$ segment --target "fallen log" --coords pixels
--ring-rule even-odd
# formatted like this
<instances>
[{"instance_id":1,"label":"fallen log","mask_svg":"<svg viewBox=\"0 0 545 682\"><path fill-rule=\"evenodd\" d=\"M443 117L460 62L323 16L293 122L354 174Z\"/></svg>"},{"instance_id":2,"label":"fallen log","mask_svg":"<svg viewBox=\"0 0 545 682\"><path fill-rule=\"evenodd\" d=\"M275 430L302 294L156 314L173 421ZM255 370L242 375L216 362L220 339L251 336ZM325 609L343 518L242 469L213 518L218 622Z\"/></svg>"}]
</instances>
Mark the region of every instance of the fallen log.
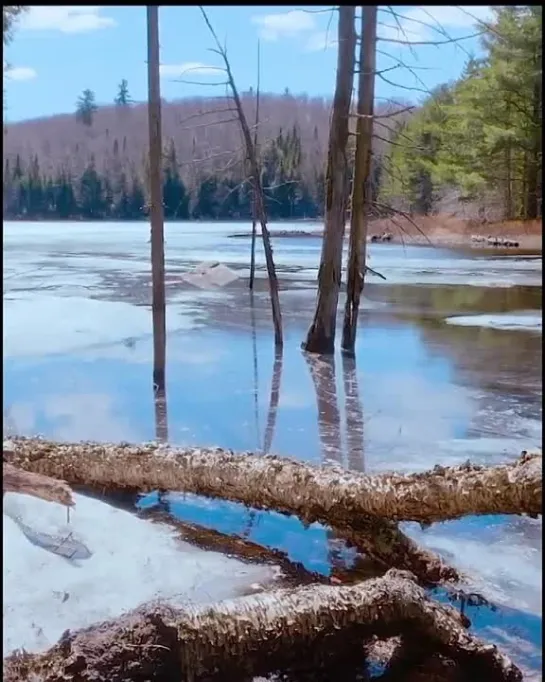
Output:
<instances>
[{"instance_id":1,"label":"fallen log","mask_svg":"<svg viewBox=\"0 0 545 682\"><path fill-rule=\"evenodd\" d=\"M115 490L120 489L146 491L159 490L182 491L239 502L252 507L292 514L309 523L318 521L337 527L350 527L360 519L371 517L396 521L415 521L426 524L474 515L493 514L524 514L537 515L542 513L542 458L540 454L524 453L512 463L489 467L466 464L454 467L435 467L430 471L412 474L385 473L370 476L333 466L318 467L274 456L234 452L217 448L170 448L153 444L57 443L40 439L19 437L10 439L9 462L23 469L62 479L70 483Z\"/></svg>"},{"instance_id":2,"label":"fallen log","mask_svg":"<svg viewBox=\"0 0 545 682\"><path fill-rule=\"evenodd\" d=\"M454 610L434 602L414 583L410 574L391 569L385 576L349 587L336 587L317 585L240 598L210 606L177 610L167 606L143 607L118 619L72 633L67 631L56 645L43 654L14 653L4 659L3 679L7 682L23 682L38 679L42 682L76 679L80 682L125 682L187 680L241 679L287 668L303 660L311 667L340 647L361 646L361 641L376 635L383 638L409 633L427 640L429 648L457 662L478 679L517 682L523 678L519 669L494 646L481 642L464 628Z\"/></svg>"},{"instance_id":3,"label":"fallen log","mask_svg":"<svg viewBox=\"0 0 545 682\"><path fill-rule=\"evenodd\" d=\"M22 470L10 464L3 463L3 493L10 492L30 495L46 501L53 502L69 507L75 504L72 496L72 492L69 486L63 481L36 473Z\"/></svg>"},{"instance_id":4,"label":"fallen log","mask_svg":"<svg viewBox=\"0 0 545 682\"><path fill-rule=\"evenodd\" d=\"M211 472L206 465L206 455L210 453L213 467L222 453L231 465L225 471L227 476L237 462L245 463L245 457L217 450L203 450L177 451L151 444L142 446L85 444L57 444L39 439L16 438L11 440L5 456L22 468L66 479L74 486L116 495L160 489L172 483L174 490L182 490L245 503L251 506L297 515L306 523L320 522L334 527L338 535L387 570L393 568L408 570L415 574L421 584L430 585L447 582L458 582L461 578L456 569L448 565L437 555L419 546L399 530L396 523L362 515L337 521L336 515L331 519L326 510L318 510L304 501L309 497L308 492L303 495L303 505L299 504L297 493L298 479L290 481L291 492L279 487L275 496L271 480L264 489L266 497L258 498L252 490L248 496L242 480L222 489L221 480L209 476L222 476L222 467ZM276 462L283 462L298 467L297 463L272 457L260 457L248 455L260 468L263 463L272 465L272 476ZM303 464L301 468L312 476L315 468ZM317 469L330 477L332 468ZM196 462L200 465L197 470L192 470Z\"/></svg>"}]
</instances>

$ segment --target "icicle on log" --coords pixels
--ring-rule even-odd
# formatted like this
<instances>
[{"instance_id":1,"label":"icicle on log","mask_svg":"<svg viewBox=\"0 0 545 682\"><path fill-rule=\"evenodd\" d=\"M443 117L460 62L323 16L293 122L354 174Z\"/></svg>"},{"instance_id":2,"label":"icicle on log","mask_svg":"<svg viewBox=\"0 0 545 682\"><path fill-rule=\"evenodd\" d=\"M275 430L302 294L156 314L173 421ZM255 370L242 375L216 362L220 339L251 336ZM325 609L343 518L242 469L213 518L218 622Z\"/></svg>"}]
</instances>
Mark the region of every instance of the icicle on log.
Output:
<instances>
[{"instance_id":1,"label":"icicle on log","mask_svg":"<svg viewBox=\"0 0 545 682\"><path fill-rule=\"evenodd\" d=\"M435 650L464 666L466 671L489 681L517 682L523 678L519 669L494 646L480 641L466 630L453 608L435 603L413 581L409 573L391 570L385 576L348 587L336 587L317 585L240 598L202 607L194 607L179 611L167 606L142 607L118 619L72 633L67 631L58 643L45 653L33 655L17 652L4 659L4 682L37 680L48 682L76 679L80 682L119 682L187 680L238 679L289 668L303 659L310 666L318 664L328 652L332 655L350 645L358 647L375 634L383 638L406 634L426 639L430 652Z\"/></svg>"},{"instance_id":2,"label":"icicle on log","mask_svg":"<svg viewBox=\"0 0 545 682\"><path fill-rule=\"evenodd\" d=\"M535 516L542 513L542 455L524 452L515 462L489 467L466 464L454 467L436 467L430 471L412 474L387 473L370 476L332 466L318 467L270 455L238 454L218 448L168 448L152 444L132 445L128 444L62 443L21 437L12 438L6 460L21 468L65 480L70 483L115 490L177 490L239 502L255 508L270 509L295 515L307 522L319 521L340 528L357 525L359 519L371 517L396 521L415 521L426 524L472 515L493 514L527 514Z\"/></svg>"},{"instance_id":3,"label":"icicle on log","mask_svg":"<svg viewBox=\"0 0 545 682\"><path fill-rule=\"evenodd\" d=\"M22 470L10 464L3 463L3 493L10 492L30 495L46 501L58 503L65 506L70 507L74 505L71 488L62 481L36 473Z\"/></svg>"}]
</instances>

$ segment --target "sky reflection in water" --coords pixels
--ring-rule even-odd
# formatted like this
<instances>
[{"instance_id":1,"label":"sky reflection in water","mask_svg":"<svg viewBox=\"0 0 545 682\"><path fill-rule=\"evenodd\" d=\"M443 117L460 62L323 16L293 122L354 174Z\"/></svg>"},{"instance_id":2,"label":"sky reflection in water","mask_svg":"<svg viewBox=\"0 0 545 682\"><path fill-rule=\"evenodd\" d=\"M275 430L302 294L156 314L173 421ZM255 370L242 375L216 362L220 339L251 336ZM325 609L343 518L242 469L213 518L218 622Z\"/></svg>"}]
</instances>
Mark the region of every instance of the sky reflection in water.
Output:
<instances>
[{"instance_id":1,"label":"sky reflection in water","mask_svg":"<svg viewBox=\"0 0 545 682\"><path fill-rule=\"evenodd\" d=\"M362 471L419 470L466 461L492 463L509 459L541 443L541 337L535 330L491 328L482 319L474 326L448 324L451 315L509 316L524 311L541 312L541 288L505 286L523 280L528 286L536 271L534 262L523 259L510 267L502 260L478 262L464 254L422 248L402 257L398 248L372 251L372 266L390 275L386 285L369 281L358 339L357 366L336 356L332 362L306 358L298 348L311 318L314 296L301 269L318 262L319 244L305 239L278 245L286 335L282 362L273 353L266 287L261 282L252 304L242 285L215 292L188 290L174 280L170 288L166 423L157 424L151 385L151 340L146 275L141 270L148 251L127 231L121 248L113 245L121 230L107 237L83 231L83 245L56 231L48 242L36 227L15 235L8 229L6 259L14 276L5 280L4 383L5 428L66 440L141 441L167 435L176 445L218 445L239 450L268 450L317 463L330 459ZM436 525L424 532L408 523L405 531L483 579L500 610L478 609L471 616L481 633L505 646L507 637L517 659L536 671L541 663L541 520L483 517ZM332 536L317 524L305 530L298 520L261 512L251 514L241 506L172 493L167 499L170 511L182 519L281 549L313 571L331 572ZM230 240L216 226L179 251L192 256L177 266L182 271L215 239L220 253L243 273L248 244ZM48 264L47 277L36 270L23 274L40 260ZM85 264L74 252L87 242ZM179 236L166 233L171 254ZM140 504L154 505L155 496L147 496ZM489 286L494 275L500 287Z\"/></svg>"}]
</instances>

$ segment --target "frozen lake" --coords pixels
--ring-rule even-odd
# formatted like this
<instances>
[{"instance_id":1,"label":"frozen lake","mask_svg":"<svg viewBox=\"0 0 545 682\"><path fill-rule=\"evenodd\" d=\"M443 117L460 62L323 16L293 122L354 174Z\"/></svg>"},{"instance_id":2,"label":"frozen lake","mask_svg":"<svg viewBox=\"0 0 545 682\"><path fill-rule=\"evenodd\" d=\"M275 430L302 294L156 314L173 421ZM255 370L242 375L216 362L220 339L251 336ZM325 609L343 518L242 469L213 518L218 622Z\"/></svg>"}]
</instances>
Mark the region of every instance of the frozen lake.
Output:
<instances>
[{"instance_id":1,"label":"frozen lake","mask_svg":"<svg viewBox=\"0 0 545 682\"><path fill-rule=\"evenodd\" d=\"M219 445L239 450L269 450L318 463L329 458L368 472L392 469L411 471L466 461L493 463L515 458L521 450L541 446L541 259L534 256L486 256L476 251L383 244L369 245L369 264L388 279L367 278L359 331L356 364L335 357L333 362L307 361L299 349L313 314L320 238L274 238L274 229L290 229L284 224L272 227L274 253L280 280L286 343L282 360L275 361L262 247L258 241L258 282L253 299L247 291L249 240L228 236L251 229L246 225L194 223L166 225L168 359L167 378L167 423L157 424L152 392L149 251L147 223L4 223L4 426L22 435L42 434L52 438L143 441L166 435L175 444ZM482 607L470 616L483 635L507 648L530 671L541 667L541 519L483 517L436 525L425 531L408 523L406 531L472 574L498 610ZM309 568L328 574L334 569L332 534L317 526L305 530L296 520L173 493L161 502L180 518L280 549ZM195 289L182 276L202 261L221 261L237 272L239 279L223 288ZM158 499L149 495L141 504L154 507ZM294 229L316 230L320 225L294 225Z\"/></svg>"}]
</instances>

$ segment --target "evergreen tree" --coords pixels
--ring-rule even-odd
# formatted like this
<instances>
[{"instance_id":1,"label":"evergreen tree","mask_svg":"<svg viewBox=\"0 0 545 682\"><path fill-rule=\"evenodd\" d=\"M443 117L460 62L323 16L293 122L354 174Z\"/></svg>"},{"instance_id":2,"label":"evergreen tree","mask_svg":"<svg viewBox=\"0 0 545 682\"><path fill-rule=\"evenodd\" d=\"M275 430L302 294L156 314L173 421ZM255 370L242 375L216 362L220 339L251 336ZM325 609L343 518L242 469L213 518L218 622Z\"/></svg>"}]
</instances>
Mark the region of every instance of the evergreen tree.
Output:
<instances>
[{"instance_id":1,"label":"evergreen tree","mask_svg":"<svg viewBox=\"0 0 545 682\"><path fill-rule=\"evenodd\" d=\"M124 107L128 107L132 103L132 99L130 96L128 88L128 83L126 79L122 79L118 87L118 92L114 100L115 106Z\"/></svg>"},{"instance_id":2,"label":"evergreen tree","mask_svg":"<svg viewBox=\"0 0 545 682\"><path fill-rule=\"evenodd\" d=\"M89 89L85 89L82 94L78 99L76 106L76 120L86 126L92 126L94 115L98 109L94 92Z\"/></svg>"},{"instance_id":3,"label":"evergreen tree","mask_svg":"<svg viewBox=\"0 0 545 682\"><path fill-rule=\"evenodd\" d=\"M164 214L165 219L188 219L189 198L186 191L184 184L180 176L176 156L176 152L173 140L171 140L165 163L164 172L163 192Z\"/></svg>"},{"instance_id":4,"label":"evergreen tree","mask_svg":"<svg viewBox=\"0 0 545 682\"><path fill-rule=\"evenodd\" d=\"M460 79L449 86L444 86L426 101L418 113L398 132L387 164L388 178L383 184L382 193L390 198L401 197L407 201L413 211L428 213L437 194L449 188L456 188L464 198L477 199L492 191L503 200L504 218L535 218L541 215L542 177L541 133L542 125L542 8L537 6L502 6L494 8L494 20L483 36L484 55L481 59L470 58Z\"/></svg>"}]
</instances>

